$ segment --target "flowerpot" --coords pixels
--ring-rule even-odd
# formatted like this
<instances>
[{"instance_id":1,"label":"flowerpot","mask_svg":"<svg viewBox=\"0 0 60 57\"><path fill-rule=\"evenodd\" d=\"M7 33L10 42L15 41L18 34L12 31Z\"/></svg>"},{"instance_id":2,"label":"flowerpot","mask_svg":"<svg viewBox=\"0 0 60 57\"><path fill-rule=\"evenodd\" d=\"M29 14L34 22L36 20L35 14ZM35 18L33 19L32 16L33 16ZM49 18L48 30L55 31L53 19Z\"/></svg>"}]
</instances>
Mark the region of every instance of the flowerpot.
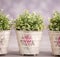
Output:
<instances>
[{"instance_id":1,"label":"flowerpot","mask_svg":"<svg viewBox=\"0 0 60 57\"><path fill-rule=\"evenodd\" d=\"M60 55L60 31L49 31L50 43L51 41L52 53L54 55Z\"/></svg>"},{"instance_id":2,"label":"flowerpot","mask_svg":"<svg viewBox=\"0 0 60 57\"><path fill-rule=\"evenodd\" d=\"M23 55L35 55L39 54L40 41L41 40L42 32L32 31L20 31L16 30L17 37L19 48L20 54Z\"/></svg>"},{"instance_id":3,"label":"flowerpot","mask_svg":"<svg viewBox=\"0 0 60 57\"><path fill-rule=\"evenodd\" d=\"M10 36L10 30L5 30L7 31L0 31L0 55L4 55L7 54L7 50L9 38Z\"/></svg>"}]
</instances>

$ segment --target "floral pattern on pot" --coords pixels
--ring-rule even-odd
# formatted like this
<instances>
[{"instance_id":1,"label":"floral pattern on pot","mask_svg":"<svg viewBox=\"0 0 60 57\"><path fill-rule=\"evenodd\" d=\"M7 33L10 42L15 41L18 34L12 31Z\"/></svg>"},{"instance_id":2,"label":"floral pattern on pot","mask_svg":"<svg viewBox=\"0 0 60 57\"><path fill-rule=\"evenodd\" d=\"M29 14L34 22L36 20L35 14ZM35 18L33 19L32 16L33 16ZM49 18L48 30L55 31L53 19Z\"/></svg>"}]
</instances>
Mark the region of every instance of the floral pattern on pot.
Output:
<instances>
[{"instance_id":1,"label":"floral pattern on pot","mask_svg":"<svg viewBox=\"0 0 60 57\"><path fill-rule=\"evenodd\" d=\"M54 42L56 46L56 47L60 47L60 37L56 37L54 41Z\"/></svg>"},{"instance_id":2,"label":"floral pattern on pot","mask_svg":"<svg viewBox=\"0 0 60 57\"><path fill-rule=\"evenodd\" d=\"M60 48L60 37L58 37L57 44Z\"/></svg>"},{"instance_id":3,"label":"floral pattern on pot","mask_svg":"<svg viewBox=\"0 0 60 57\"><path fill-rule=\"evenodd\" d=\"M26 46L29 45L29 46L34 45L34 43L30 34L24 34L22 37L23 40L20 41Z\"/></svg>"}]
</instances>

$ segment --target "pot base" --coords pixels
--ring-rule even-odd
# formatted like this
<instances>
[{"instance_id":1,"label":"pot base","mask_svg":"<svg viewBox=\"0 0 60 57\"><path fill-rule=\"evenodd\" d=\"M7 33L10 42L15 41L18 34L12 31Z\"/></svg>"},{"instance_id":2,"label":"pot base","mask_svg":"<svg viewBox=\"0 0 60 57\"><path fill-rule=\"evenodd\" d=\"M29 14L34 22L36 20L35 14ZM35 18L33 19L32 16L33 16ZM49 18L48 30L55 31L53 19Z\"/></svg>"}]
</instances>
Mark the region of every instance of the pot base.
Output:
<instances>
[{"instance_id":1,"label":"pot base","mask_svg":"<svg viewBox=\"0 0 60 57\"><path fill-rule=\"evenodd\" d=\"M38 56L40 54L19 54L22 56Z\"/></svg>"},{"instance_id":2,"label":"pot base","mask_svg":"<svg viewBox=\"0 0 60 57\"><path fill-rule=\"evenodd\" d=\"M5 56L7 54L0 54L0 56Z\"/></svg>"}]
</instances>

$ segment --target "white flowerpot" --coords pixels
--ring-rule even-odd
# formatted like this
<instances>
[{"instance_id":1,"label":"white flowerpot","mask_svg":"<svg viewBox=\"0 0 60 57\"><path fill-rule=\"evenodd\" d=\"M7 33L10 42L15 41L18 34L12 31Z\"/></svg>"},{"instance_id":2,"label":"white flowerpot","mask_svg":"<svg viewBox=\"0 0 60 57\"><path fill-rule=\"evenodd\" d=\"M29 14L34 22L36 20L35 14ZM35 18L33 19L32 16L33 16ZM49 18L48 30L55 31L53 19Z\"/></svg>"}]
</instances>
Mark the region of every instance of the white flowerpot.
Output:
<instances>
[{"instance_id":1,"label":"white flowerpot","mask_svg":"<svg viewBox=\"0 0 60 57\"><path fill-rule=\"evenodd\" d=\"M0 55L4 55L7 54L8 41L10 36L10 30L5 30L7 31L0 31Z\"/></svg>"},{"instance_id":2,"label":"white flowerpot","mask_svg":"<svg viewBox=\"0 0 60 57\"><path fill-rule=\"evenodd\" d=\"M20 31L16 30L18 43L19 45L20 54L23 55L35 55L39 54L39 50L41 37L42 35L42 31L38 32L39 31Z\"/></svg>"},{"instance_id":3,"label":"white flowerpot","mask_svg":"<svg viewBox=\"0 0 60 57\"><path fill-rule=\"evenodd\" d=\"M49 31L49 35L51 44L52 50L53 55L60 55L60 31Z\"/></svg>"}]
</instances>

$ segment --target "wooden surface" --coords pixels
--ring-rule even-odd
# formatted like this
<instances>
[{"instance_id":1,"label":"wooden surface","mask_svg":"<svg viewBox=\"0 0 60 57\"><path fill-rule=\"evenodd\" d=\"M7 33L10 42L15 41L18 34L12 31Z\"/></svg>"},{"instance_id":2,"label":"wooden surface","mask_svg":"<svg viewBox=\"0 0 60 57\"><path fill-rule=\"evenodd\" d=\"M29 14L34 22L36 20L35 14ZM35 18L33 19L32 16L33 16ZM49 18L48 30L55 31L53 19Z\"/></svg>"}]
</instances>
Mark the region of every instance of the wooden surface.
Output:
<instances>
[{"instance_id":1,"label":"wooden surface","mask_svg":"<svg viewBox=\"0 0 60 57\"><path fill-rule=\"evenodd\" d=\"M18 53L20 52L12 51L10 49L10 51L7 55L1 56L0 57L60 57L60 56L54 56L50 53L52 52L47 51L49 52L44 51L46 52L42 52L42 50L38 56L23 56Z\"/></svg>"}]
</instances>

